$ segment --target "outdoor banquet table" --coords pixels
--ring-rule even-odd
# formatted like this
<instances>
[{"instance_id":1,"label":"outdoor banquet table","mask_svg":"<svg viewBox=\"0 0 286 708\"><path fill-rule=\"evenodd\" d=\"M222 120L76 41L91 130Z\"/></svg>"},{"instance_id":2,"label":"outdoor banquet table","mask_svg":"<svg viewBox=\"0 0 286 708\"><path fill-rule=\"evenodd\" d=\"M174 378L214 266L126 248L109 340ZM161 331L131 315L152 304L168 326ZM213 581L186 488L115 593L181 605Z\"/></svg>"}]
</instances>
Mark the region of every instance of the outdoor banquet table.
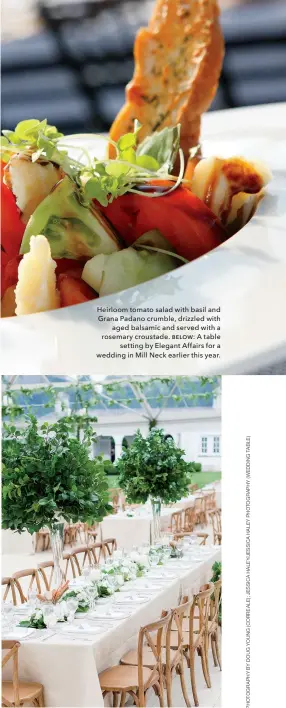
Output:
<instances>
[{"instance_id":1,"label":"outdoor banquet table","mask_svg":"<svg viewBox=\"0 0 286 708\"><path fill-rule=\"evenodd\" d=\"M66 708L89 708L94 705L98 708L104 705L98 677L100 672L117 663L126 651L137 646L137 640L140 627L159 618L162 610L172 608L178 604L180 592L188 594L190 598L199 591L200 586L210 580L212 573L211 569L214 562L220 560L221 547L209 547L209 552L200 550L198 554L199 559L195 560L195 551L192 563L189 558L169 560L167 565L162 566L161 571L172 573L172 577L161 580L155 580L158 567L152 568L146 577L134 581L140 590L140 584L154 577L153 584L161 582L161 587L152 590L146 595L147 601L142 604L134 604L129 618L116 620L114 626L109 627L105 619L103 623L104 627L101 634L87 635L89 639L72 639L59 633L43 640L47 635L48 630L38 630L35 636L22 641L19 653L19 675L22 680L40 682L44 685L45 703L46 707ZM3 673L3 678L11 678L8 664ZM134 583L126 583L124 588L132 587ZM108 605L101 605L101 610L105 610ZM101 620L97 620L93 623L98 626ZM74 622L81 623L81 619Z\"/></svg>"},{"instance_id":2,"label":"outdoor banquet table","mask_svg":"<svg viewBox=\"0 0 286 708\"><path fill-rule=\"evenodd\" d=\"M124 548L129 551L135 546L141 545L145 543L150 543L152 539L152 528L153 516L151 510L143 506L134 511L132 516L127 515L131 513L127 511L111 515L104 518L100 525L101 538L116 538L118 548ZM162 507L161 512L160 521L161 531L165 530L171 523L171 514L179 510L179 504L174 507L166 508Z\"/></svg>"}]
</instances>

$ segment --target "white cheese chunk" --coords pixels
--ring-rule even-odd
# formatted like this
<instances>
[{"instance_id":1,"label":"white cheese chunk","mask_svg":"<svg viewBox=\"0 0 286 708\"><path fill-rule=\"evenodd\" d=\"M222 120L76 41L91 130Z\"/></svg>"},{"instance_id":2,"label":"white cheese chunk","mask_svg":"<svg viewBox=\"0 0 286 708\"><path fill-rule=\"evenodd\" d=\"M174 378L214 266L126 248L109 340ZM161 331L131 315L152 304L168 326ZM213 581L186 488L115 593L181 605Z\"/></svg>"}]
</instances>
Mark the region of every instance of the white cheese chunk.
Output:
<instances>
[{"instance_id":1,"label":"white cheese chunk","mask_svg":"<svg viewBox=\"0 0 286 708\"><path fill-rule=\"evenodd\" d=\"M18 274L18 282L15 290L16 304L16 315L30 314L58 308L60 305L59 294L56 288L56 278L55 274L56 262L52 259L49 242L43 234L38 236L32 236L30 242L30 252L24 255L22 260L19 265Z\"/></svg>"}]
</instances>

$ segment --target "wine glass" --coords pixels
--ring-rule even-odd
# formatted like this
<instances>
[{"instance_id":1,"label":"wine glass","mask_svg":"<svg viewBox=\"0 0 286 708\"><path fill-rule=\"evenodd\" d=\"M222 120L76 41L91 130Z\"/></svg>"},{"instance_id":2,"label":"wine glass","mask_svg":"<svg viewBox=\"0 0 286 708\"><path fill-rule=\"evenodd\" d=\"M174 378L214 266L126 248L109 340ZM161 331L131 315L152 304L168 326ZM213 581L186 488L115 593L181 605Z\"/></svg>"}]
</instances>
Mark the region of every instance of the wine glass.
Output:
<instances>
[{"instance_id":1,"label":"wine glass","mask_svg":"<svg viewBox=\"0 0 286 708\"><path fill-rule=\"evenodd\" d=\"M76 611L78 607L78 601L74 598L68 598L66 601L66 605L68 612L67 616L67 620L70 625L73 623L75 616Z\"/></svg>"}]
</instances>

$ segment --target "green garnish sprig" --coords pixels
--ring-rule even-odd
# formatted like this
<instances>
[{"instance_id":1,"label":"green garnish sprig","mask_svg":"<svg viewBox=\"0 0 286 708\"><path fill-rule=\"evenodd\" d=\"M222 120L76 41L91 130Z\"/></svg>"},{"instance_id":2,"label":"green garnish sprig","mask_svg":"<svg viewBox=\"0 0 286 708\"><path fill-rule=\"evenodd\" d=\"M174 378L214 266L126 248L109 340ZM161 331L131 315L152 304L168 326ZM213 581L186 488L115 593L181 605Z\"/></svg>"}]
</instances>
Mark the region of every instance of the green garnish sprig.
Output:
<instances>
[{"instance_id":1,"label":"green garnish sprig","mask_svg":"<svg viewBox=\"0 0 286 708\"><path fill-rule=\"evenodd\" d=\"M134 121L134 131L126 134L115 142L106 137L107 142L114 146L116 153L116 159L91 159L87 151L79 145L80 159L76 160L69 155L67 147L75 149L75 145L68 145L68 141L55 127L48 124L46 120L31 119L19 122L14 131L4 130L1 139L1 156L3 161L8 162L12 154L30 151L32 163L45 159L58 165L75 183L79 201L88 208L92 200L96 199L104 208L116 198L130 191L147 197L159 197L176 189L183 180L184 168L184 160L180 144L180 125L173 128L167 128L146 138L138 146L138 135L142 127L138 121ZM151 180L168 181L173 182L173 185L161 193L157 191L152 192L140 191L140 187L150 184ZM180 158L180 172L178 177L171 174L178 153ZM86 159L86 165L82 162L83 155Z\"/></svg>"}]
</instances>

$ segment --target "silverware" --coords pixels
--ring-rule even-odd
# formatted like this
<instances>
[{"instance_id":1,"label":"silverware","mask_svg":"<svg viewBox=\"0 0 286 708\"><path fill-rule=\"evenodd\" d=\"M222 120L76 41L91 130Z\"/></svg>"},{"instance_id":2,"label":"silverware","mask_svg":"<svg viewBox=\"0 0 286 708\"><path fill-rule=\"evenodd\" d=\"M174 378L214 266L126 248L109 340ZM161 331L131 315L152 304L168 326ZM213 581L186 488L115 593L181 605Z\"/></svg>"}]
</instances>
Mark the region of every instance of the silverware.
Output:
<instances>
[{"instance_id":1,"label":"silverware","mask_svg":"<svg viewBox=\"0 0 286 708\"><path fill-rule=\"evenodd\" d=\"M54 636L56 636L57 632L54 632L50 634L40 638L40 641L43 642L49 639Z\"/></svg>"}]
</instances>

